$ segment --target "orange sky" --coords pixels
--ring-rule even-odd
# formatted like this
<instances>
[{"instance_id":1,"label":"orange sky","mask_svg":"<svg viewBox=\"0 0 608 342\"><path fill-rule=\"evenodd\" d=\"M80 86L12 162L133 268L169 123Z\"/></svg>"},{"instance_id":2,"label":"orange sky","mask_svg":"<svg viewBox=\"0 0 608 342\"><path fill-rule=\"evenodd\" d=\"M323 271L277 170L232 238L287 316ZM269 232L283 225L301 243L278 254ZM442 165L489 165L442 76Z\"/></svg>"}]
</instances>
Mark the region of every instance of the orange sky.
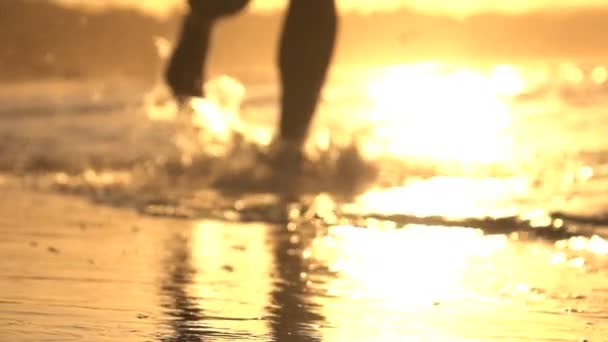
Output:
<instances>
[{"instance_id":1,"label":"orange sky","mask_svg":"<svg viewBox=\"0 0 608 342\"><path fill-rule=\"evenodd\" d=\"M387 10L402 7L408 7L420 10L457 16L464 16L478 12L491 11L516 13L542 9L564 9L580 7L601 6L606 4L605 0L338 0L341 9L346 10L370 11ZM116 5L138 8L151 13L164 14L173 9L183 6L184 0L59 0L54 0L62 3L84 5L92 7L104 7ZM253 10L270 10L283 7L287 0L253 0L250 7Z\"/></svg>"}]
</instances>

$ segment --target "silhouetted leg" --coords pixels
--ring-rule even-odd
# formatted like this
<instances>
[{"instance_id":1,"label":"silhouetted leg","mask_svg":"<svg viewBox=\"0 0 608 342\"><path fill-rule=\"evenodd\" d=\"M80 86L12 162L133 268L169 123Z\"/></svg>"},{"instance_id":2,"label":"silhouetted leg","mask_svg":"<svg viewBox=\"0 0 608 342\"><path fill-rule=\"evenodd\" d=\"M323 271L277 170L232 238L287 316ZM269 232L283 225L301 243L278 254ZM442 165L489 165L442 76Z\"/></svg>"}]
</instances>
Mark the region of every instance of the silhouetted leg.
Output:
<instances>
[{"instance_id":1,"label":"silhouetted leg","mask_svg":"<svg viewBox=\"0 0 608 342\"><path fill-rule=\"evenodd\" d=\"M189 0L190 11L184 18L180 37L168 65L166 72L166 80L174 95L178 99L190 96L203 96L204 68L209 46L212 27L215 21L220 17L237 13L241 9L247 4L249 0Z\"/></svg>"},{"instance_id":2,"label":"silhouetted leg","mask_svg":"<svg viewBox=\"0 0 608 342\"><path fill-rule=\"evenodd\" d=\"M291 0L286 18L280 43L279 64L282 86L280 129L279 136L283 140L301 147L305 139L314 113L315 112L328 67L332 56L337 28L337 18L334 0Z\"/></svg>"},{"instance_id":3,"label":"silhouetted leg","mask_svg":"<svg viewBox=\"0 0 608 342\"><path fill-rule=\"evenodd\" d=\"M212 23L213 19L206 16L201 16L191 11L184 19L181 34L168 65L166 72L166 80L173 93L176 98L181 98L189 96L203 96L203 67L207 53Z\"/></svg>"}]
</instances>

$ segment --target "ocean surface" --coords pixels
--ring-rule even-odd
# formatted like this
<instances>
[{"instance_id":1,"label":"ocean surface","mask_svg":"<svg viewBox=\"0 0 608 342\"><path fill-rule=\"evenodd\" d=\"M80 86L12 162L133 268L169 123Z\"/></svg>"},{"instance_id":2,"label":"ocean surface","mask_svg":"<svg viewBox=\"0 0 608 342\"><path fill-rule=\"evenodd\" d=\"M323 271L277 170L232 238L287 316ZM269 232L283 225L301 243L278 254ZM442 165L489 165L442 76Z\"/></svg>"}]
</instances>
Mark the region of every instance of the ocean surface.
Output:
<instances>
[{"instance_id":1,"label":"ocean surface","mask_svg":"<svg viewBox=\"0 0 608 342\"><path fill-rule=\"evenodd\" d=\"M48 80L0 84L0 166L5 202L23 203L39 196L40 215L20 212L3 218L0 272L0 340L85 340L197 341L201 340L352 341L526 341L608 341L608 73L604 65L561 64L465 66L427 62L336 72L326 88L306 150L307 159L301 172L273 163L273 139L279 89L271 77L266 81L238 80L226 75L207 82L207 98L194 98L182 108L172 101L162 83L123 79L89 81ZM103 227L80 238L70 227ZM76 198L75 211L59 204L62 198ZM46 221L52 226L28 227ZM87 266L74 266L81 258Z\"/></svg>"}]
</instances>

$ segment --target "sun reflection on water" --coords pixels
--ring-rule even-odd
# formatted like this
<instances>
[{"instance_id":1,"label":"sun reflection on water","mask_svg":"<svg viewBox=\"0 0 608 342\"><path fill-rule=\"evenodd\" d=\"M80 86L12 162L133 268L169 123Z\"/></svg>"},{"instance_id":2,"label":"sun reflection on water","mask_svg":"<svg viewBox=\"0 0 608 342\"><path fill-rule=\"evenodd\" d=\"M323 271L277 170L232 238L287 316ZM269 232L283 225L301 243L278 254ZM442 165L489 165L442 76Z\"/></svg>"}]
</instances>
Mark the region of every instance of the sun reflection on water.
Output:
<instances>
[{"instance_id":1,"label":"sun reflection on water","mask_svg":"<svg viewBox=\"0 0 608 342\"><path fill-rule=\"evenodd\" d=\"M596 235L589 238L581 236L579 237L574 237L567 240L558 241L555 246L559 249L568 249L574 251L584 251L598 255L603 256L608 255L608 240Z\"/></svg>"},{"instance_id":2,"label":"sun reflection on water","mask_svg":"<svg viewBox=\"0 0 608 342\"><path fill-rule=\"evenodd\" d=\"M519 211L513 199L526 195L529 190L528 180L524 177L492 178L457 177L434 177L427 179L410 179L402 186L385 189L379 188L374 188L360 196L353 204L345 205L343 209L348 212L359 213L371 213L387 215L396 214L414 215L419 217L438 216L453 218L490 217L501 217L515 215Z\"/></svg>"},{"instance_id":3,"label":"sun reflection on water","mask_svg":"<svg viewBox=\"0 0 608 342\"><path fill-rule=\"evenodd\" d=\"M479 230L463 227L451 227L410 225L400 228L364 228L347 225L331 227L327 234L316 238L305 254L317 263L326 265L330 275L323 281L312 282L323 286L326 295L318 299L330 327L359 322L363 328L351 337L348 332L329 328L322 331L327 340L367 340L379 336L377 329L387 334L387 340L402 340L404 336L421 337L436 334L450 337L428 338L432 340L458 340L456 336L467 336L481 327L485 319L494 324L504 324L502 319L507 318L521 329L535 333L538 329L518 321L521 314L555 313L545 318L563 319L564 307L568 308L584 299L590 289L605 284L605 275L588 272L590 259L565 250L558 251L549 243L528 241L523 243L504 235L485 235ZM585 239L576 238L559 244L578 248L599 249L606 244L598 238ZM582 284L579 280L583 275L590 283ZM479 331L480 338L487 338L487 332ZM576 313L584 309L575 308Z\"/></svg>"},{"instance_id":4,"label":"sun reflection on water","mask_svg":"<svg viewBox=\"0 0 608 342\"><path fill-rule=\"evenodd\" d=\"M365 146L366 152L371 155L386 154L435 160L445 160L461 162L490 163L507 160L511 153L511 137L507 134L512 122L507 97L513 96L524 90L525 84L523 77L511 66L501 65L486 73L466 68L452 68L436 63L422 63L418 64L394 66L386 69L368 84L368 94L372 103L367 119L372 127L372 137Z\"/></svg>"},{"instance_id":5,"label":"sun reflection on water","mask_svg":"<svg viewBox=\"0 0 608 342\"><path fill-rule=\"evenodd\" d=\"M411 225L401 229L365 229L348 226L337 226L330 229L329 235L318 239L313 243L312 256L328 263L330 270L338 273L339 277L328 287L329 295L370 300L390 300L384 305L430 305L439 300L461 295L461 281L469 266L470 259L490 256L497 252L505 249L508 241L506 236L484 236L481 231L467 228L452 228Z\"/></svg>"},{"instance_id":6,"label":"sun reflection on water","mask_svg":"<svg viewBox=\"0 0 608 342\"><path fill-rule=\"evenodd\" d=\"M191 241L192 255L192 264L194 276L192 283L191 294L201 306L207 316L217 318L216 327L228 330L251 330L261 333L266 330L265 323L259 318L264 316L271 287L270 276L272 261L272 256L267 253L266 233L270 228L262 224L240 225L235 225L226 230L226 222L199 221L195 224L192 233ZM230 311L235 315L246 315L246 319L233 320Z\"/></svg>"}]
</instances>

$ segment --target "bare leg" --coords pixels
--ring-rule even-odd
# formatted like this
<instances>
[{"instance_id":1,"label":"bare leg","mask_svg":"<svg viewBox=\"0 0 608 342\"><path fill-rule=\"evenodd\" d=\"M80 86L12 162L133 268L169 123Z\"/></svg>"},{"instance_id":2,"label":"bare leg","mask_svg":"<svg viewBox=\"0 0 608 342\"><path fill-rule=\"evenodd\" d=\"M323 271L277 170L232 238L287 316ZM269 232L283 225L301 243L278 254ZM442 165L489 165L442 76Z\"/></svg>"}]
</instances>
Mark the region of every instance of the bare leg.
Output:
<instances>
[{"instance_id":1,"label":"bare leg","mask_svg":"<svg viewBox=\"0 0 608 342\"><path fill-rule=\"evenodd\" d=\"M284 141L301 146L306 138L311 121L316 108L333 52L337 27L337 18L334 0L291 0L286 18L280 43L279 64L282 86L281 115L279 137Z\"/></svg>"},{"instance_id":2,"label":"bare leg","mask_svg":"<svg viewBox=\"0 0 608 342\"><path fill-rule=\"evenodd\" d=\"M166 71L166 80L175 97L179 99L190 96L203 96L204 68L210 42L211 31L214 23L220 17L237 13L247 4L249 0L189 0L190 11L184 19L181 34Z\"/></svg>"},{"instance_id":3,"label":"bare leg","mask_svg":"<svg viewBox=\"0 0 608 342\"><path fill-rule=\"evenodd\" d=\"M182 28L181 35L168 65L166 72L166 80L175 97L179 99L190 96L203 96L203 67L207 53L212 22L212 18L204 17L190 12L184 19Z\"/></svg>"}]
</instances>

